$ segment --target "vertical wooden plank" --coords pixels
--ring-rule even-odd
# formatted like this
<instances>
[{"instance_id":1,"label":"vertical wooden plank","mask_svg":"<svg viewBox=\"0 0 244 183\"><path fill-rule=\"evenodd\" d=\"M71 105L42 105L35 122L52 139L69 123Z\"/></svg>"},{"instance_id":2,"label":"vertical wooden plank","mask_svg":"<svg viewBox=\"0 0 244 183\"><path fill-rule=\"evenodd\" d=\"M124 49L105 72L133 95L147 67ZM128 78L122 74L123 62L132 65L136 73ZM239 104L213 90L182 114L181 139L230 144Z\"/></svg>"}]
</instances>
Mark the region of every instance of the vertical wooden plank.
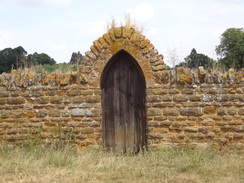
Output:
<instances>
[{"instance_id":1,"label":"vertical wooden plank","mask_svg":"<svg viewBox=\"0 0 244 183\"><path fill-rule=\"evenodd\" d=\"M121 133L121 139L123 142L122 147L123 145L123 152L127 151L126 150L126 142L127 144L126 135L126 119L127 113L126 108L127 110L126 90L126 86L125 86L127 82L127 78L126 69L127 61L124 57L120 57L119 64L118 68L119 68L120 82L119 91L120 91L119 95L120 101L120 115Z\"/></svg>"},{"instance_id":2,"label":"vertical wooden plank","mask_svg":"<svg viewBox=\"0 0 244 183\"><path fill-rule=\"evenodd\" d=\"M114 100L115 120L114 118L115 124L115 153L120 153L124 151L124 125L120 118L121 112L121 94L120 96L121 90L121 74L120 70L121 58L119 58L116 62L114 66L114 84L115 88L114 93Z\"/></svg>"},{"instance_id":3,"label":"vertical wooden plank","mask_svg":"<svg viewBox=\"0 0 244 183\"><path fill-rule=\"evenodd\" d=\"M112 72L108 74L106 86L107 91L106 95L105 110L105 121L106 119L105 126L106 124L105 130L106 136L105 134L106 140L106 144L108 151L112 151L114 149L115 143L115 138L114 140L115 133L114 129L115 125L114 120L114 113L115 111L113 106L114 92L114 86L112 81L114 80L114 76Z\"/></svg>"},{"instance_id":4,"label":"vertical wooden plank","mask_svg":"<svg viewBox=\"0 0 244 183\"><path fill-rule=\"evenodd\" d=\"M135 103L134 98L136 94L135 94L134 90L135 84L134 79L135 69L133 63L129 62L128 66L127 67L128 82L127 86L128 100L128 111L127 130L126 129L127 136L127 151L132 152L134 152L135 145L136 141L135 130L136 127L135 114L134 114L136 109L135 108Z\"/></svg>"}]
</instances>

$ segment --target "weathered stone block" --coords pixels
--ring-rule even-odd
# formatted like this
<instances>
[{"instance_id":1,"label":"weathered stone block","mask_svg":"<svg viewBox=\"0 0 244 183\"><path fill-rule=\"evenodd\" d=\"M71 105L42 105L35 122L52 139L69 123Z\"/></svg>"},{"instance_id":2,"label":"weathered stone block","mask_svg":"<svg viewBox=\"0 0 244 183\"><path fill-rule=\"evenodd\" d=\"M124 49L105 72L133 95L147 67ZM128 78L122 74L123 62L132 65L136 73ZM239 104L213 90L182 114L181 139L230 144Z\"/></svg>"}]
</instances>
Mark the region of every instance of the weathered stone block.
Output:
<instances>
[{"instance_id":1,"label":"weathered stone block","mask_svg":"<svg viewBox=\"0 0 244 183\"><path fill-rule=\"evenodd\" d=\"M202 96L200 95L192 95L188 97L191 102L200 102L202 100Z\"/></svg>"},{"instance_id":2,"label":"weathered stone block","mask_svg":"<svg viewBox=\"0 0 244 183\"><path fill-rule=\"evenodd\" d=\"M37 97L39 97L44 95L44 93L41 89L39 90L32 90L30 94L30 96Z\"/></svg>"},{"instance_id":3,"label":"weathered stone block","mask_svg":"<svg viewBox=\"0 0 244 183\"><path fill-rule=\"evenodd\" d=\"M225 102L229 100L229 96L225 94L217 94L215 98L216 101L221 102Z\"/></svg>"},{"instance_id":4,"label":"weathered stone block","mask_svg":"<svg viewBox=\"0 0 244 183\"><path fill-rule=\"evenodd\" d=\"M67 95L67 91L65 90L60 90L56 91L56 94L59 96L66 96ZM63 85L66 85L63 80L62 83L63 81Z\"/></svg>"},{"instance_id":5,"label":"weathered stone block","mask_svg":"<svg viewBox=\"0 0 244 183\"><path fill-rule=\"evenodd\" d=\"M63 111L62 112L62 117L69 117L71 114L71 112L67 110Z\"/></svg>"},{"instance_id":6,"label":"weathered stone block","mask_svg":"<svg viewBox=\"0 0 244 183\"><path fill-rule=\"evenodd\" d=\"M163 134L159 133L149 133L149 138L154 139L163 139Z\"/></svg>"},{"instance_id":7,"label":"weathered stone block","mask_svg":"<svg viewBox=\"0 0 244 183\"><path fill-rule=\"evenodd\" d=\"M154 117L154 120L157 121L164 121L168 118L164 116L160 116L162 117Z\"/></svg>"},{"instance_id":8,"label":"weathered stone block","mask_svg":"<svg viewBox=\"0 0 244 183\"><path fill-rule=\"evenodd\" d=\"M71 116L74 117L80 117L85 116L86 112L86 110L84 109L72 109L71 112Z\"/></svg>"},{"instance_id":9,"label":"weathered stone block","mask_svg":"<svg viewBox=\"0 0 244 183\"><path fill-rule=\"evenodd\" d=\"M152 127L159 126L160 122L154 121L149 121L148 123L148 127Z\"/></svg>"},{"instance_id":10,"label":"weathered stone block","mask_svg":"<svg viewBox=\"0 0 244 183\"><path fill-rule=\"evenodd\" d=\"M205 119L202 121L201 122L202 125L207 126L212 126L216 123L215 122L213 119L209 118L208 118L206 119Z\"/></svg>"},{"instance_id":11,"label":"weathered stone block","mask_svg":"<svg viewBox=\"0 0 244 183\"><path fill-rule=\"evenodd\" d=\"M0 91L0 97L9 97L9 91L1 90Z\"/></svg>"},{"instance_id":12,"label":"weathered stone block","mask_svg":"<svg viewBox=\"0 0 244 183\"><path fill-rule=\"evenodd\" d=\"M46 96L55 96L56 95L56 91L54 90L45 90L45 92L44 92Z\"/></svg>"},{"instance_id":13,"label":"weathered stone block","mask_svg":"<svg viewBox=\"0 0 244 183\"><path fill-rule=\"evenodd\" d=\"M238 111L239 116L240 115L244 115L244 108L240 108Z\"/></svg>"},{"instance_id":14,"label":"weathered stone block","mask_svg":"<svg viewBox=\"0 0 244 183\"><path fill-rule=\"evenodd\" d=\"M96 103L100 102L101 98L99 95L90 95L85 97L85 101L88 103Z\"/></svg>"},{"instance_id":15,"label":"weathered stone block","mask_svg":"<svg viewBox=\"0 0 244 183\"><path fill-rule=\"evenodd\" d=\"M82 96L78 96L74 97L71 99L73 103L84 103L85 102L85 98Z\"/></svg>"},{"instance_id":16,"label":"weathered stone block","mask_svg":"<svg viewBox=\"0 0 244 183\"><path fill-rule=\"evenodd\" d=\"M149 51L152 50L154 47L154 45L150 43L151 44L148 44L144 50L145 53L151 52Z\"/></svg>"},{"instance_id":17,"label":"weathered stone block","mask_svg":"<svg viewBox=\"0 0 244 183\"><path fill-rule=\"evenodd\" d=\"M190 88L185 88L182 90L182 94L193 95L194 94L194 90Z\"/></svg>"},{"instance_id":18,"label":"weathered stone block","mask_svg":"<svg viewBox=\"0 0 244 183\"><path fill-rule=\"evenodd\" d=\"M89 95L93 95L93 90L91 90L85 89L87 90L82 90L81 89L80 94L84 96Z\"/></svg>"},{"instance_id":19,"label":"weathered stone block","mask_svg":"<svg viewBox=\"0 0 244 183\"><path fill-rule=\"evenodd\" d=\"M12 118L21 118L25 117L25 114L23 110L21 109L16 109L18 110L13 110L12 113Z\"/></svg>"},{"instance_id":20,"label":"weathered stone block","mask_svg":"<svg viewBox=\"0 0 244 183\"><path fill-rule=\"evenodd\" d=\"M178 95L174 95L173 97L173 101L178 102L185 102L189 99L184 95L176 94Z\"/></svg>"},{"instance_id":21,"label":"weathered stone block","mask_svg":"<svg viewBox=\"0 0 244 183\"><path fill-rule=\"evenodd\" d=\"M193 133L198 132L198 128L196 127L185 127L184 131L186 132L190 132Z\"/></svg>"},{"instance_id":22,"label":"weathered stone block","mask_svg":"<svg viewBox=\"0 0 244 183\"><path fill-rule=\"evenodd\" d=\"M89 126L92 127L100 127L100 122L98 122L94 121L90 123Z\"/></svg>"},{"instance_id":23,"label":"weathered stone block","mask_svg":"<svg viewBox=\"0 0 244 183\"><path fill-rule=\"evenodd\" d=\"M175 119L177 121L182 121L180 122L185 121L186 121L187 117L185 116L176 116Z\"/></svg>"},{"instance_id":24,"label":"weathered stone block","mask_svg":"<svg viewBox=\"0 0 244 183\"><path fill-rule=\"evenodd\" d=\"M152 107L159 108L170 107L174 107L177 105L175 103L167 102L161 102L159 103L153 103Z\"/></svg>"},{"instance_id":25,"label":"weathered stone block","mask_svg":"<svg viewBox=\"0 0 244 183\"><path fill-rule=\"evenodd\" d=\"M59 96L54 96L50 97L50 103L55 104L59 104L63 102L63 97Z\"/></svg>"},{"instance_id":26,"label":"weathered stone block","mask_svg":"<svg viewBox=\"0 0 244 183\"><path fill-rule=\"evenodd\" d=\"M228 121L228 122L232 120L232 116L225 115L227 116L223 116L222 119L224 121Z\"/></svg>"},{"instance_id":27,"label":"weathered stone block","mask_svg":"<svg viewBox=\"0 0 244 183\"><path fill-rule=\"evenodd\" d=\"M163 84L168 84L170 80L170 72L166 70L162 71L162 80Z\"/></svg>"},{"instance_id":28,"label":"weathered stone block","mask_svg":"<svg viewBox=\"0 0 244 183\"><path fill-rule=\"evenodd\" d=\"M202 100L205 102L209 102L213 101L213 97L210 95L202 95Z\"/></svg>"},{"instance_id":29,"label":"weathered stone block","mask_svg":"<svg viewBox=\"0 0 244 183\"><path fill-rule=\"evenodd\" d=\"M244 135L243 133L234 133L234 137L232 138L237 139L243 139Z\"/></svg>"},{"instance_id":30,"label":"weathered stone block","mask_svg":"<svg viewBox=\"0 0 244 183\"><path fill-rule=\"evenodd\" d=\"M29 118L35 117L36 115L36 114L35 110L27 110L26 112L26 116Z\"/></svg>"},{"instance_id":31,"label":"weathered stone block","mask_svg":"<svg viewBox=\"0 0 244 183\"><path fill-rule=\"evenodd\" d=\"M109 44L111 44L111 40L109 34L107 33L106 32L103 36L104 40Z\"/></svg>"},{"instance_id":32,"label":"weathered stone block","mask_svg":"<svg viewBox=\"0 0 244 183\"><path fill-rule=\"evenodd\" d=\"M85 127L87 128L81 128L80 131L82 134L89 134L94 133L94 128L90 127Z\"/></svg>"},{"instance_id":33,"label":"weathered stone block","mask_svg":"<svg viewBox=\"0 0 244 183\"><path fill-rule=\"evenodd\" d=\"M178 116L180 114L179 109L175 108L167 108L163 109L163 115L168 116Z\"/></svg>"},{"instance_id":34,"label":"weathered stone block","mask_svg":"<svg viewBox=\"0 0 244 183\"><path fill-rule=\"evenodd\" d=\"M60 117L61 116L61 112L58 110L50 110L49 112L49 116L52 117Z\"/></svg>"},{"instance_id":35,"label":"weathered stone block","mask_svg":"<svg viewBox=\"0 0 244 183\"><path fill-rule=\"evenodd\" d=\"M163 95L162 97L162 101L165 102L171 102L172 100L172 96L168 95Z\"/></svg>"},{"instance_id":36,"label":"weathered stone block","mask_svg":"<svg viewBox=\"0 0 244 183\"><path fill-rule=\"evenodd\" d=\"M199 126L198 131L204 133L205 134L209 132L210 128L211 127L200 127Z\"/></svg>"},{"instance_id":37,"label":"weathered stone block","mask_svg":"<svg viewBox=\"0 0 244 183\"><path fill-rule=\"evenodd\" d=\"M36 110L36 117L38 118L42 118L47 116L47 110L46 109L42 109L40 110Z\"/></svg>"},{"instance_id":38,"label":"weathered stone block","mask_svg":"<svg viewBox=\"0 0 244 183\"><path fill-rule=\"evenodd\" d=\"M151 96L147 96L147 102L151 102L149 103L153 102L151 103L160 102L162 98L162 97L158 95L152 96L154 95L149 95Z\"/></svg>"},{"instance_id":39,"label":"weathered stone block","mask_svg":"<svg viewBox=\"0 0 244 183\"><path fill-rule=\"evenodd\" d=\"M120 38L122 35L122 28L120 27L118 27L114 29L114 33L116 37Z\"/></svg>"},{"instance_id":40,"label":"weathered stone block","mask_svg":"<svg viewBox=\"0 0 244 183\"><path fill-rule=\"evenodd\" d=\"M85 55L91 59L94 60L97 58L95 54L91 51L87 51L86 53L85 51Z\"/></svg>"},{"instance_id":41,"label":"weathered stone block","mask_svg":"<svg viewBox=\"0 0 244 183\"><path fill-rule=\"evenodd\" d=\"M112 30L111 28L108 32L109 35L112 40L115 41L116 40L114 32L113 28Z\"/></svg>"},{"instance_id":42,"label":"weathered stone block","mask_svg":"<svg viewBox=\"0 0 244 183\"><path fill-rule=\"evenodd\" d=\"M244 132L244 125L239 125L241 126L237 126L234 128L235 132Z\"/></svg>"},{"instance_id":43,"label":"weathered stone block","mask_svg":"<svg viewBox=\"0 0 244 183\"><path fill-rule=\"evenodd\" d=\"M100 44L101 44L103 48L106 48L108 46L104 38L103 37L99 37L98 40Z\"/></svg>"},{"instance_id":44,"label":"weathered stone block","mask_svg":"<svg viewBox=\"0 0 244 183\"><path fill-rule=\"evenodd\" d=\"M0 105L5 105L6 101L6 99L0 98Z\"/></svg>"},{"instance_id":45,"label":"weathered stone block","mask_svg":"<svg viewBox=\"0 0 244 183\"><path fill-rule=\"evenodd\" d=\"M208 134L207 132L207 137L210 138L214 138L215 137L215 133L213 132L209 132Z\"/></svg>"},{"instance_id":46,"label":"weathered stone block","mask_svg":"<svg viewBox=\"0 0 244 183\"><path fill-rule=\"evenodd\" d=\"M227 113L226 114L226 109L224 108L218 108L217 110L217 114L220 115L226 115Z\"/></svg>"},{"instance_id":47,"label":"weathered stone block","mask_svg":"<svg viewBox=\"0 0 244 183\"><path fill-rule=\"evenodd\" d=\"M147 111L147 115L150 116L161 116L163 113L161 109L155 108L149 108Z\"/></svg>"},{"instance_id":48,"label":"weathered stone block","mask_svg":"<svg viewBox=\"0 0 244 183\"><path fill-rule=\"evenodd\" d=\"M199 116L203 115L203 111L201 107L195 107L197 108L191 107L185 107L183 108L184 107L180 108L180 114L184 116Z\"/></svg>"},{"instance_id":49,"label":"weathered stone block","mask_svg":"<svg viewBox=\"0 0 244 183\"><path fill-rule=\"evenodd\" d=\"M101 113L101 109L99 108L94 108L96 109L91 109L91 112L89 116L98 117L96 116L101 116L102 114Z\"/></svg>"},{"instance_id":50,"label":"weathered stone block","mask_svg":"<svg viewBox=\"0 0 244 183\"><path fill-rule=\"evenodd\" d=\"M156 89L152 89L152 93L155 95L163 95L168 93L169 92L165 89L159 88L154 88Z\"/></svg>"},{"instance_id":51,"label":"weathered stone block","mask_svg":"<svg viewBox=\"0 0 244 183\"><path fill-rule=\"evenodd\" d=\"M141 48L145 48L150 42L149 39L146 39L142 41L140 45Z\"/></svg>"},{"instance_id":52,"label":"weathered stone block","mask_svg":"<svg viewBox=\"0 0 244 183\"><path fill-rule=\"evenodd\" d=\"M101 51L103 48L102 44L97 40L93 42L94 45L98 51Z\"/></svg>"},{"instance_id":53,"label":"weathered stone block","mask_svg":"<svg viewBox=\"0 0 244 183\"><path fill-rule=\"evenodd\" d=\"M36 99L36 103L39 104L48 104L49 102L49 97L47 96L41 96L43 97L39 97Z\"/></svg>"},{"instance_id":54,"label":"weathered stone block","mask_svg":"<svg viewBox=\"0 0 244 183\"><path fill-rule=\"evenodd\" d=\"M24 104L26 102L25 98L21 97L10 97L12 98L7 98L6 100L7 104L13 105Z\"/></svg>"},{"instance_id":55,"label":"weathered stone block","mask_svg":"<svg viewBox=\"0 0 244 183\"><path fill-rule=\"evenodd\" d=\"M18 129L17 128L13 128L8 130L7 131L7 135L13 135L18 133Z\"/></svg>"},{"instance_id":56,"label":"weathered stone block","mask_svg":"<svg viewBox=\"0 0 244 183\"><path fill-rule=\"evenodd\" d=\"M227 113L228 115L232 115L232 116L237 114L237 109L232 107L227 109Z\"/></svg>"},{"instance_id":57,"label":"weathered stone block","mask_svg":"<svg viewBox=\"0 0 244 183\"><path fill-rule=\"evenodd\" d=\"M204 114L215 114L216 112L216 108L211 106L206 106L208 107L204 107L203 110Z\"/></svg>"},{"instance_id":58,"label":"weathered stone block","mask_svg":"<svg viewBox=\"0 0 244 183\"><path fill-rule=\"evenodd\" d=\"M163 63L162 65L154 66L152 66L152 70L155 71L161 71L165 69L166 67Z\"/></svg>"}]
</instances>

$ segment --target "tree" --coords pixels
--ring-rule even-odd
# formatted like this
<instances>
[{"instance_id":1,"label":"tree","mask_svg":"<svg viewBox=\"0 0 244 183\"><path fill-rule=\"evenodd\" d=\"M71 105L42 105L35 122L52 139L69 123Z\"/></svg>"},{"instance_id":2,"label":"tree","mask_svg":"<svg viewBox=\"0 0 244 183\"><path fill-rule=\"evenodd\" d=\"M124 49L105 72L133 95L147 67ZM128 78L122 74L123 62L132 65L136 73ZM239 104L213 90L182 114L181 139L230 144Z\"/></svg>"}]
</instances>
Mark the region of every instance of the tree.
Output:
<instances>
[{"instance_id":1,"label":"tree","mask_svg":"<svg viewBox=\"0 0 244 183\"><path fill-rule=\"evenodd\" d=\"M48 55L44 53L39 54L36 52L32 54L29 54L26 59L28 64L30 65L28 66L35 65L46 65L44 64L52 65L56 64L56 61Z\"/></svg>"},{"instance_id":2,"label":"tree","mask_svg":"<svg viewBox=\"0 0 244 183\"><path fill-rule=\"evenodd\" d=\"M199 66L203 66L205 69L210 68L212 68L214 61L214 60L207 56L203 54L199 53L198 54L196 50L194 47L191 51L190 55L189 55L184 59L185 61L186 62L182 62L178 65L176 66L185 66L189 68L198 68Z\"/></svg>"},{"instance_id":3,"label":"tree","mask_svg":"<svg viewBox=\"0 0 244 183\"><path fill-rule=\"evenodd\" d=\"M11 70L11 68L17 68L21 66L22 66L23 62L25 61L25 57L27 53L23 47L20 46L13 49L11 48L6 48L0 51L0 73L6 72L10 72Z\"/></svg>"},{"instance_id":4,"label":"tree","mask_svg":"<svg viewBox=\"0 0 244 183\"><path fill-rule=\"evenodd\" d=\"M83 58L82 54L78 51L77 53L75 52L72 53L71 59L69 63L70 64L76 64L76 63L80 64L81 63Z\"/></svg>"},{"instance_id":5,"label":"tree","mask_svg":"<svg viewBox=\"0 0 244 183\"><path fill-rule=\"evenodd\" d=\"M216 48L216 52L220 57L219 61L218 61L221 66L226 68L227 69L231 68L231 67L236 69L238 70L244 67L244 29L242 28L229 28L221 35L220 39L220 43Z\"/></svg>"}]
</instances>

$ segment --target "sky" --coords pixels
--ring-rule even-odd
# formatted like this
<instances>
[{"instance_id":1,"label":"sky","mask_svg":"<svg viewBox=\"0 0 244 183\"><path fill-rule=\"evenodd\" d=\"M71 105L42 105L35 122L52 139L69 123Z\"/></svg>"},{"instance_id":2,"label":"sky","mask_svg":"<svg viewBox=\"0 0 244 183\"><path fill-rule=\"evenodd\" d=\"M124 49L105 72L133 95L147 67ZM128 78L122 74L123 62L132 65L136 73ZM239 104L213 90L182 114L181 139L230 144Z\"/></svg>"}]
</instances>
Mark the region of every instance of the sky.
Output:
<instances>
[{"instance_id":1,"label":"sky","mask_svg":"<svg viewBox=\"0 0 244 183\"><path fill-rule=\"evenodd\" d=\"M124 21L125 14L129 14L132 20L136 22L139 27L143 27L143 33L151 42L160 53L164 55L166 64L172 65L172 54L176 61L174 64L184 61L185 57L190 54L191 50L195 48L197 52L207 55L212 58L217 59L215 51L216 46L220 43L220 36L227 28L244 28L244 0L143 0L45 0L0 0L0 50L9 47L13 48L21 46L31 55L35 52L44 53L55 59L58 63L69 62L73 52L80 52L82 55L89 50L92 43L107 31L107 26L113 19L117 21L119 25Z\"/></svg>"}]
</instances>

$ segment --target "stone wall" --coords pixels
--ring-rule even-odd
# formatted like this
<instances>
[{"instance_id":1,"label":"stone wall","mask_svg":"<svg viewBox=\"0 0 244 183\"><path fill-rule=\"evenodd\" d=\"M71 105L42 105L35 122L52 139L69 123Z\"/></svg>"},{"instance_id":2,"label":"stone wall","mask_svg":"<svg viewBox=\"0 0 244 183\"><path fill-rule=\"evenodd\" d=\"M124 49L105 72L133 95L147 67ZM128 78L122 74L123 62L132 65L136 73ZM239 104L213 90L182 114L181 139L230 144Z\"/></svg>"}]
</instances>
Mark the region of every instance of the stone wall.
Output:
<instances>
[{"instance_id":1,"label":"stone wall","mask_svg":"<svg viewBox=\"0 0 244 183\"><path fill-rule=\"evenodd\" d=\"M81 65L78 72L72 73L56 73L48 74L44 72L39 74L34 73L27 69L18 70L11 73L0 75L0 141L5 144L19 145L34 138L50 141L55 139L75 143L81 149L91 146L96 147L102 147L102 120L101 97L100 81L104 68L114 54L123 49L134 57L142 69L146 82L147 130L148 147L151 148L178 145L187 143L198 146L215 145L219 147L229 147L244 148L244 73L231 70L225 74L209 71L205 71L202 67L195 71L185 68L179 68L173 71L167 71L162 57L149 41L138 31L132 28L121 27L110 30L92 44L91 50L87 52L84 61Z\"/></svg>"},{"instance_id":2,"label":"stone wall","mask_svg":"<svg viewBox=\"0 0 244 183\"><path fill-rule=\"evenodd\" d=\"M148 125L148 138L150 147L179 145L189 143L194 146L205 146L212 145L221 148L225 147L229 148L233 147L238 148L243 148L244 144L244 84L243 80L244 76L243 72L236 73L231 69L227 74L215 74L208 72L201 68L195 72L191 70L183 68L178 68L175 72L165 71L164 74L162 87L156 88L148 89L147 93Z\"/></svg>"}]
</instances>

